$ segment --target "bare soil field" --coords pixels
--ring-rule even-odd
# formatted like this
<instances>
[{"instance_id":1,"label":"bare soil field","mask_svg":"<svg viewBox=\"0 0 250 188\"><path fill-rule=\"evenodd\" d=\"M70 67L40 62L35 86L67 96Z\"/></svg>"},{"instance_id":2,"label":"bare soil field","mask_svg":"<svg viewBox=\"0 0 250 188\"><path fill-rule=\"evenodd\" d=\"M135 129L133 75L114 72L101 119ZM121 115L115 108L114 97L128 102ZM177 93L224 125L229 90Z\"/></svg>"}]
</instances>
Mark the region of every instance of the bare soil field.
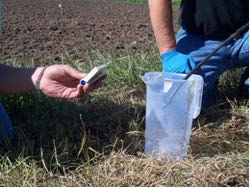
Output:
<instances>
[{"instance_id":1,"label":"bare soil field","mask_svg":"<svg viewBox=\"0 0 250 188\"><path fill-rule=\"evenodd\" d=\"M110 53L115 51L121 54L128 49L134 52L146 52L155 47L155 41L150 22L148 9L148 5L144 3L133 3L117 2L98 0L7 0L3 0L3 21L2 19L3 30L0 34L0 55L3 60L10 60L14 58L23 61L29 61L33 58L36 64L41 63L53 55L56 61L60 61L61 54L66 50L69 54L81 59L89 55L94 55L98 52L102 53ZM174 11L175 23L178 13L178 6L174 6Z\"/></svg>"},{"instance_id":2,"label":"bare soil field","mask_svg":"<svg viewBox=\"0 0 250 188\"><path fill-rule=\"evenodd\" d=\"M145 86L140 77L146 72L161 70L159 54L155 51L156 47L155 39L150 22L148 5L144 3L136 3L116 2L109 0L2 0L3 4L2 32L0 34L0 62L16 66L33 66L48 62L48 64L63 63L74 66L83 72L92 67L93 63L99 65L104 62L109 63L110 67L107 71L107 79L103 82L103 86L91 94L83 100L66 101L51 99L46 96L35 93L19 95L1 96L0 100L13 123L14 131L14 137L11 143L5 147L0 146L0 186L10 187L33 186L53 187L57 186L108 187L120 186L129 187L154 187L158 186L173 187L215 187L238 186L249 187L249 103L248 99L239 98L238 84L242 70L234 70L225 74L220 78L218 94L216 104L200 114L198 118L194 120L188 154L184 159L173 161L161 161L144 155L145 135L145 115L146 97ZM175 31L178 29L177 19L179 6L173 6ZM78 66L83 62L85 66Z\"/></svg>"}]
</instances>

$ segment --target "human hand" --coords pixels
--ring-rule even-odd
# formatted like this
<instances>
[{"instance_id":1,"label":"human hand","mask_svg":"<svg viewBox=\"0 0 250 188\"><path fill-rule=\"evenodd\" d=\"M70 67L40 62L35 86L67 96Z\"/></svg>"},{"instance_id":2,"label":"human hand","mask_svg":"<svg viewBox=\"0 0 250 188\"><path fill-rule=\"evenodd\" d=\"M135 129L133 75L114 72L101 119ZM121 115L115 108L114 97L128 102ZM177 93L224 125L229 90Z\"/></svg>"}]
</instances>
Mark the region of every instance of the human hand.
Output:
<instances>
[{"instance_id":1,"label":"human hand","mask_svg":"<svg viewBox=\"0 0 250 188\"><path fill-rule=\"evenodd\" d=\"M187 74L191 72L191 71L195 66L195 64L192 58L188 55L183 54L179 52L176 50L171 50L161 55L162 63L162 68L163 72L170 72L183 73Z\"/></svg>"},{"instance_id":2,"label":"human hand","mask_svg":"<svg viewBox=\"0 0 250 188\"><path fill-rule=\"evenodd\" d=\"M45 69L40 81L40 85L39 87L40 91L48 96L53 98L70 99L80 98L84 97L90 92L100 87L101 83L100 81L95 82L97 83L91 84L87 84L83 86L82 87L79 83L80 79L84 78L87 74L82 73L68 65L54 65L50 66ZM34 74L38 74L41 70L37 70ZM34 80L33 83L35 83Z\"/></svg>"}]
</instances>

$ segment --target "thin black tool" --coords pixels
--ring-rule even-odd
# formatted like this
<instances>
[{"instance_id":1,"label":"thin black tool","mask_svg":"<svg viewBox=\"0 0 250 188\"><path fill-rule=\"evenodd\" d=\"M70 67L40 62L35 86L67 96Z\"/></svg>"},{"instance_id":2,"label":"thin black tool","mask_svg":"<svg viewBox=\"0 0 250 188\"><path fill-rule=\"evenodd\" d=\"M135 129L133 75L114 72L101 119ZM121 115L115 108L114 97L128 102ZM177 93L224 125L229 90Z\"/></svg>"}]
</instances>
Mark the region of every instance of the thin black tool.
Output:
<instances>
[{"instance_id":1,"label":"thin black tool","mask_svg":"<svg viewBox=\"0 0 250 188\"><path fill-rule=\"evenodd\" d=\"M197 65L191 72L184 77L184 80L186 80L199 68L204 64L219 50L232 40L234 39L234 40L238 38L240 34L244 31L249 27L249 23L246 24L242 26L238 29L232 34L216 48L207 56L199 63Z\"/></svg>"}]
</instances>

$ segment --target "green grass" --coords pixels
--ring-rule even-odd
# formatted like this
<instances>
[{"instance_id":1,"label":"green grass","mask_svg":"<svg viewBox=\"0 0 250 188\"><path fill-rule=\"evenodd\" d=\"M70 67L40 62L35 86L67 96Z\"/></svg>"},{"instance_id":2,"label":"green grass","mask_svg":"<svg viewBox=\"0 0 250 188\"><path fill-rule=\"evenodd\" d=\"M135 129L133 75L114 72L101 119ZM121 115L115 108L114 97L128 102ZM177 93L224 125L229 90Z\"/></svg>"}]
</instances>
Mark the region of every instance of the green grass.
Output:
<instances>
[{"instance_id":1,"label":"green grass","mask_svg":"<svg viewBox=\"0 0 250 188\"><path fill-rule=\"evenodd\" d=\"M235 97L238 91L237 84L241 69L224 74L220 81L220 88L216 103L209 110L205 111L194 121L189 152L188 156L178 161L158 161L144 156L145 102L145 86L140 77L146 72L161 70L160 59L157 51L153 50L151 54L133 54L128 52L121 57L116 53L105 55L98 53L96 58L89 57L85 64L73 58L67 53L62 55L62 63L70 65L84 72L89 71L93 66L107 63L111 66L107 71L108 76L102 87L84 99L71 101L66 101L51 99L44 96L39 97L36 93L1 97L0 101L6 109L14 125L14 139L11 143L0 150L0 186L185 186L249 186L248 134L248 100ZM20 66L19 61L3 62L4 63ZM56 63L51 59L50 64Z\"/></svg>"},{"instance_id":2,"label":"green grass","mask_svg":"<svg viewBox=\"0 0 250 188\"><path fill-rule=\"evenodd\" d=\"M172 4L177 5L179 5L181 2L181 0L172 0Z\"/></svg>"}]
</instances>

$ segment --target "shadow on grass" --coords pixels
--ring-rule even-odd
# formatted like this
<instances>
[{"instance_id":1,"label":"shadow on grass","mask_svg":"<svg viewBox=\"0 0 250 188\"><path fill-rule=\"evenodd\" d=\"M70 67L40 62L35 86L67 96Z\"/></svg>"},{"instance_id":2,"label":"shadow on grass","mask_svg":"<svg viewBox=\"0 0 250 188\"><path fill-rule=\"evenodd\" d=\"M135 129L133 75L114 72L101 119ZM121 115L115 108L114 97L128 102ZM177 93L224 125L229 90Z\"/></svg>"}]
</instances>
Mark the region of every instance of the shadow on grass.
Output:
<instances>
[{"instance_id":1,"label":"shadow on grass","mask_svg":"<svg viewBox=\"0 0 250 188\"><path fill-rule=\"evenodd\" d=\"M15 159L22 155L24 158L31 157L38 160L45 161L49 168L53 168L56 165L67 165L72 166L73 163L78 163L86 162L96 155L96 153L103 153L108 154L113 151L125 149L131 154L139 151L143 152L144 140L143 134L144 126L144 117L145 111L143 107L135 107L124 104L120 104L104 99L97 100L90 96L84 100L72 101L73 102L50 99L46 97L39 98L33 94L7 97L1 100L3 105L6 109L14 126L14 138L11 144L1 149L0 155L4 155L7 153L10 158Z\"/></svg>"},{"instance_id":2,"label":"shadow on grass","mask_svg":"<svg viewBox=\"0 0 250 188\"><path fill-rule=\"evenodd\" d=\"M72 101L71 102L51 99L44 96L40 98L32 94L30 95L13 96L5 98L2 98L2 102L9 114L14 126L14 138L11 144L7 146L0 151L0 155L7 154L10 158L15 159L21 156L35 159L42 165L46 165L48 169L52 169L62 167L69 169L77 167L81 164L90 161L100 154L109 154L113 151L125 150L127 154L136 156L139 152L144 152L145 106L123 104L114 102L104 98L103 99L90 96L84 100ZM189 152L196 157L209 156L230 152L243 152L248 150L248 120L245 116L241 116L240 113L232 112L233 107L227 102L222 105L218 105L203 113L200 116L194 123L190 144L190 148Z\"/></svg>"}]
</instances>

